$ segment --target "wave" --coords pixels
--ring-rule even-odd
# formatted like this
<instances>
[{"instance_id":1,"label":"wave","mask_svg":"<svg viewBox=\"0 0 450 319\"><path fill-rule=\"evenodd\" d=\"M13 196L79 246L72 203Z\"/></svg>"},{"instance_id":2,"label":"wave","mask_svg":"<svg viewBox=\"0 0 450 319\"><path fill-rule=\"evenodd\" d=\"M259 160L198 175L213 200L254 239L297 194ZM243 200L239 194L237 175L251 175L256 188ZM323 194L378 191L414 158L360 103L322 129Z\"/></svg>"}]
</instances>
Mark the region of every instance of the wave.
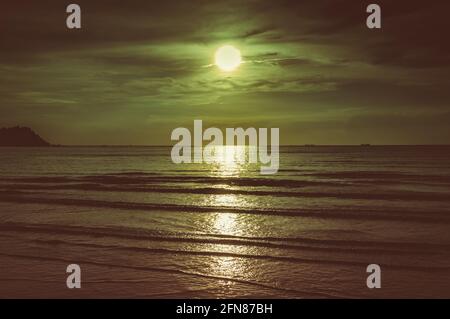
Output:
<instances>
[{"instance_id":1,"label":"wave","mask_svg":"<svg viewBox=\"0 0 450 319\"><path fill-rule=\"evenodd\" d=\"M420 174L400 172L382 171L352 171L330 172L322 172L300 169L279 169L279 172L294 173L300 173L296 177L303 176L309 180L290 179L263 177L246 177L242 176L236 177L210 176L191 175L183 173L207 173L210 171L190 169L192 170L161 170L157 172L147 172L137 171L98 175L50 176L27 177L9 176L4 176L0 177L0 181L14 183L53 183L88 182L114 184L142 184L160 182L193 182L211 184L226 184L242 186L272 186L299 187L319 185L342 185L343 182L357 180L361 180L369 182L382 181L394 181L399 183L403 182L414 181L425 183L432 182L446 183L450 185L450 175ZM312 181L311 178L317 178Z\"/></svg>"},{"instance_id":2,"label":"wave","mask_svg":"<svg viewBox=\"0 0 450 319\"><path fill-rule=\"evenodd\" d=\"M309 258L289 256L278 256L262 254L239 253L220 251L190 250L177 249L159 248L140 247L134 246L122 246L102 244L65 242L67 241L51 239L53 240L37 239L32 242L40 242L50 244L69 244L72 246L76 246L88 248L113 250L120 251L143 253L177 255L201 256L214 257L223 257L242 258L260 260L266 260L286 262L297 263L336 265L359 267L366 267L368 262L361 260L350 260ZM450 271L450 266L446 266L428 265L424 266L411 264L412 265L398 264L388 264L387 267L398 270L411 270L429 272L446 272Z\"/></svg>"},{"instance_id":3,"label":"wave","mask_svg":"<svg viewBox=\"0 0 450 319\"><path fill-rule=\"evenodd\" d=\"M182 270L183 269L173 269L157 267L130 265L126 265L88 260L84 260L81 262L85 265L101 266L111 268L116 268L129 270L148 271L153 271L173 274L177 274L216 280L221 280L259 287L287 293L301 294L305 297L314 297L331 298L337 297L328 293L304 291L299 289L295 289L287 287L280 287L279 285L275 285L232 277L213 275L198 272ZM49 261L70 263L73 261L67 258L59 257L38 256L32 255L10 254L4 253L0 253L0 256L3 256L13 258L18 258L32 260Z\"/></svg>"},{"instance_id":4,"label":"wave","mask_svg":"<svg viewBox=\"0 0 450 319\"><path fill-rule=\"evenodd\" d=\"M407 254L434 255L448 252L450 249L450 244L432 243L404 242L389 242L353 240L319 239L315 239L303 237L251 237L219 234L189 233L172 232L170 233L160 231L158 232L142 229L118 227L113 228L103 227L71 226L63 225L46 224L2 223L0 229L4 232L20 232L41 233L55 235L72 235L94 237L111 237L125 239L148 241L183 242L189 243L252 246L283 249L328 251L339 252L348 252L366 254L382 253L387 254Z\"/></svg>"},{"instance_id":5,"label":"wave","mask_svg":"<svg viewBox=\"0 0 450 319\"><path fill-rule=\"evenodd\" d=\"M422 182L430 181L435 182L441 182L450 184L450 176L448 175L418 174L397 172L381 171L344 171L342 172L325 172L305 173L306 176L312 176L325 178L344 179L364 179L387 180L394 180L398 182L413 180L416 180Z\"/></svg>"},{"instance_id":6,"label":"wave","mask_svg":"<svg viewBox=\"0 0 450 319\"><path fill-rule=\"evenodd\" d=\"M0 202L44 204L99 208L109 208L127 210L141 210L149 212L154 211L166 211L207 213L216 212L241 213L250 214L301 217L331 218L338 219L375 220L385 220L410 221L434 223L450 223L450 214L444 211L434 212L422 212L387 209L380 211L375 211L368 209L364 211L338 208L333 208L332 210L316 209L274 209L233 207L225 206L207 206L168 204L154 203L142 203L118 201L108 201L85 199L33 197L24 192L16 191L0 191Z\"/></svg>"},{"instance_id":7,"label":"wave","mask_svg":"<svg viewBox=\"0 0 450 319\"><path fill-rule=\"evenodd\" d=\"M310 191L306 192L274 190L252 190L211 187L206 187L184 188L178 187L146 186L137 187L133 184L125 185L121 184L115 185L110 185L90 183L72 183L63 185L29 184L21 184L7 185L8 190L72 190L114 192L134 192L157 193L190 194L221 195L227 195L231 194L236 195L267 196L305 198L331 198L348 199L371 200L394 200L417 201L433 201L450 203L449 195L445 193L437 193L410 191L396 191L395 193L379 192L364 193L358 192L333 192L329 191L323 192L314 192Z\"/></svg>"},{"instance_id":8,"label":"wave","mask_svg":"<svg viewBox=\"0 0 450 319\"><path fill-rule=\"evenodd\" d=\"M83 176L75 176L71 177L67 176L43 177L2 177L0 181L12 183L36 183L40 184L55 183L59 184L64 183L85 182L103 184L125 185L130 184L136 185L162 183L194 183L216 185L245 186L260 186L283 187L302 187L311 186L340 185L339 183L335 183L316 181L310 181L286 179L254 178L248 177L224 177L204 176L182 175L163 175L154 173L152 174L143 174L129 173L127 174L95 175Z\"/></svg>"}]
</instances>

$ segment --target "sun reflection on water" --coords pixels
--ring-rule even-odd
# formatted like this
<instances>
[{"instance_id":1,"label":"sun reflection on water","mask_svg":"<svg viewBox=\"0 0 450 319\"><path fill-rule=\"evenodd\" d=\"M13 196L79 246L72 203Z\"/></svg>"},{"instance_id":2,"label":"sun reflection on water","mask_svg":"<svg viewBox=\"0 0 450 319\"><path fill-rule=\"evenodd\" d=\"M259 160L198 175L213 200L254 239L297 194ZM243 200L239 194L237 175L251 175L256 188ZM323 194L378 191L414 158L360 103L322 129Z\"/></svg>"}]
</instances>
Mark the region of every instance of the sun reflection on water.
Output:
<instances>
[{"instance_id":1,"label":"sun reflection on water","mask_svg":"<svg viewBox=\"0 0 450 319\"><path fill-rule=\"evenodd\" d=\"M216 233L235 235L239 230L240 225L237 222L237 214L235 213L222 212L212 214L210 219L211 223L210 228ZM228 207L237 207L241 204L239 199L237 195L231 194L225 194L223 195L212 195L208 197L208 204L213 206Z\"/></svg>"},{"instance_id":2,"label":"sun reflection on water","mask_svg":"<svg viewBox=\"0 0 450 319\"><path fill-rule=\"evenodd\" d=\"M225 256L211 256L208 265L208 272L216 276L222 277L226 280L226 278L233 279L237 278L241 279L253 270L248 269L247 259L234 256L227 256L226 253L235 254L240 254L245 255L248 251L248 247L243 245L222 244L224 245L216 245L211 249L225 253ZM242 223L237 213L218 213L216 214L212 214L210 220L212 224L211 228L215 233L228 236L241 236L245 230L246 223ZM233 281L225 281L222 284L222 288L226 290L230 289L237 284Z\"/></svg>"},{"instance_id":3,"label":"sun reflection on water","mask_svg":"<svg viewBox=\"0 0 450 319\"><path fill-rule=\"evenodd\" d=\"M250 164L248 163L249 153L255 151L247 146L237 146L227 145L225 146L217 146L212 149L208 154L205 154L205 162L212 164L211 172L220 176L239 176L246 172L248 172Z\"/></svg>"},{"instance_id":4,"label":"sun reflection on water","mask_svg":"<svg viewBox=\"0 0 450 319\"><path fill-rule=\"evenodd\" d=\"M239 209L250 206L249 200L246 196L230 193L216 194L205 195L203 204L209 206L236 208L236 212L230 211L225 211L208 214L205 226L209 232L219 235L227 236L248 236L257 226L252 224L248 216L239 212ZM254 151L245 146L216 146L207 156L207 163L210 165L209 170L212 176L228 178L242 178L243 175L249 174L253 164L248 164L249 152ZM248 263L247 259L234 256L226 256L227 253L244 255L249 253L249 247L245 245L227 244L215 244L209 249L224 253L224 256L211 256L207 266L209 272L214 275L226 278L241 278L253 272L248 267ZM235 282L231 281L223 283L223 289L233 289ZM226 189L240 187L226 183L217 186Z\"/></svg>"},{"instance_id":5,"label":"sun reflection on water","mask_svg":"<svg viewBox=\"0 0 450 319\"><path fill-rule=\"evenodd\" d=\"M234 234L237 227L236 222L236 214L230 213L223 213L219 214L216 214L214 223L213 228L214 226L215 230L223 234Z\"/></svg>"}]
</instances>

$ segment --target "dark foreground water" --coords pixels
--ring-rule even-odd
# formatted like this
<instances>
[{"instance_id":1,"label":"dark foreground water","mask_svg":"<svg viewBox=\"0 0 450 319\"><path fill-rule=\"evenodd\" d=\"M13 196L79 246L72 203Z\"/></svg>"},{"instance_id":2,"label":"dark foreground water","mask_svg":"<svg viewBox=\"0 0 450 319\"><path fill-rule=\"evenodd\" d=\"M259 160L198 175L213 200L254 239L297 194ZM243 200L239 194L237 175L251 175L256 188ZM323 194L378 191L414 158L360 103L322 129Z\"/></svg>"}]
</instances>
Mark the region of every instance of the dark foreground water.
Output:
<instances>
[{"instance_id":1,"label":"dark foreground water","mask_svg":"<svg viewBox=\"0 0 450 319\"><path fill-rule=\"evenodd\" d=\"M236 157L247 151L240 148L219 149L214 164L175 165L170 161L170 147L0 148L0 297L152 297L156 298L201 297L268 297L272 298L335 297L450 297L450 147L317 147L285 147L280 150L280 171L277 175L260 176L258 166L235 162ZM82 290L66 289L66 266L75 263L82 268ZM382 268L382 289L371 290L366 287L366 266L375 263Z\"/></svg>"}]
</instances>

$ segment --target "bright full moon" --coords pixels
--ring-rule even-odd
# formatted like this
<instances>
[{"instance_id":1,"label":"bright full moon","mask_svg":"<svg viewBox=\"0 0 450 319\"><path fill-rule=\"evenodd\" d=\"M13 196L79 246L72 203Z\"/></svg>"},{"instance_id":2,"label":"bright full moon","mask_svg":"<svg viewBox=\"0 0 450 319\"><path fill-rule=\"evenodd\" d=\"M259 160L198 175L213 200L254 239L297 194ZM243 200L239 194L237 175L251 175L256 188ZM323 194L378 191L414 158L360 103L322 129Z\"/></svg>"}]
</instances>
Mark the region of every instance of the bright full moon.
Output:
<instances>
[{"instance_id":1,"label":"bright full moon","mask_svg":"<svg viewBox=\"0 0 450 319\"><path fill-rule=\"evenodd\" d=\"M230 72L234 70L241 64L242 60L240 51L234 47L230 45L220 47L215 54L215 63L221 70L226 72Z\"/></svg>"}]
</instances>

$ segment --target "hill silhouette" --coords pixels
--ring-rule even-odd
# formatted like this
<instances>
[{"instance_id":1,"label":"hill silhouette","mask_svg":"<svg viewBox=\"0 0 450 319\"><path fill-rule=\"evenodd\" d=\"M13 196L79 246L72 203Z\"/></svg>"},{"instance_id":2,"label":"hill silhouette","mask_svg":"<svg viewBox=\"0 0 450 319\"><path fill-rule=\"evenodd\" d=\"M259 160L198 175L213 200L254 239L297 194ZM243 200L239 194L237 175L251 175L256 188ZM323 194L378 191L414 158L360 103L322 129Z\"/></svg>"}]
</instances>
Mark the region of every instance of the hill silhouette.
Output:
<instances>
[{"instance_id":1,"label":"hill silhouette","mask_svg":"<svg viewBox=\"0 0 450 319\"><path fill-rule=\"evenodd\" d=\"M29 127L24 127L16 126L18 127L4 128L0 128L0 146L26 146L30 147L34 146L36 147L51 146L51 144L44 140Z\"/></svg>"}]
</instances>

